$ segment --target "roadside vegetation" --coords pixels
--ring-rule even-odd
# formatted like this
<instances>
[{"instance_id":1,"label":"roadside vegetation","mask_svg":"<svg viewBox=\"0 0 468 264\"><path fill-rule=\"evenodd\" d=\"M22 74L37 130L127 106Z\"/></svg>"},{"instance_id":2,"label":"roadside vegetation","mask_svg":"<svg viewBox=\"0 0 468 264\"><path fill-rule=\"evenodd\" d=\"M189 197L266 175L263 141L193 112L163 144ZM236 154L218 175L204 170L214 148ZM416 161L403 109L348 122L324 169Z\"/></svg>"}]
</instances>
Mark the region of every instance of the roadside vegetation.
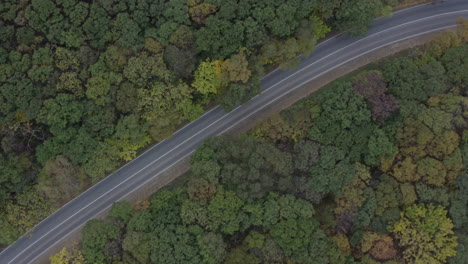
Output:
<instances>
[{"instance_id":1,"label":"roadside vegetation","mask_svg":"<svg viewBox=\"0 0 468 264\"><path fill-rule=\"evenodd\" d=\"M352 34L363 33L374 16L386 13L401 2L394 0L292 0L225 1L217 0L91 0L87 1L67 0L2 0L0 4L0 138L0 246L6 246L62 205L137 155L138 151L171 135L175 129L196 118L211 105L219 103L228 110L245 101L259 92L259 80L265 72L277 66L294 67L297 63L296 55L311 53L317 41L331 30L340 31L352 28Z\"/></svg>"},{"instance_id":2,"label":"roadside vegetation","mask_svg":"<svg viewBox=\"0 0 468 264\"><path fill-rule=\"evenodd\" d=\"M456 33L449 31L438 36L429 44L382 60L351 75L333 82L308 98L302 100L286 110L259 123L246 135L217 137L207 140L193 155L187 184L161 189L149 199L132 206L127 202L114 203L107 220L90 220L84 228L81 249L65 249L52 258L52 263L147 263L253 263L368 264L387 263L437 264L441 263L467 264L468 255L468 22L461 19Z\"/></svg>"}]
</instances>

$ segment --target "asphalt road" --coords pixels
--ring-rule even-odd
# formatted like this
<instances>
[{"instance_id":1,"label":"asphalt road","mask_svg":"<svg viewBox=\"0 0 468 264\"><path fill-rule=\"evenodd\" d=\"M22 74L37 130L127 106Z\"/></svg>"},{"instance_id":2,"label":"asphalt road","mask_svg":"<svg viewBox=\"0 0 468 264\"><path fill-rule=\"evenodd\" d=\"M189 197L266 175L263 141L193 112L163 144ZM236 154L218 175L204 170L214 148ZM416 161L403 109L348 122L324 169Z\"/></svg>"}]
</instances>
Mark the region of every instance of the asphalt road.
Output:
<instances>
[{"instance_id":1,"label":"asphalt road","mask_svg":"<svg viewBox=\"0 0 468 264\"><path fill-rule=\"evenodd\" d=\"M93 218L111 206L113 202L124 199L126 195L137 190L146 183L170 168L189 155L208 138L221 134L234 127L243 120L256 113L267 106L274 103L280 98L320 76L350 61L391 44L427 33L443 30L454 26L456 18L463 16L468 19L468 0L448 0L442 3L414 7L397 12L390 18L378 18L365 37L351 37L344 35L337 36L322 43L318 46L312 56L303 59L299 68L291 71L276 70L264 77L261 83L263 92L245 104L235 109L229 113L225 113L220 107L215 107L196 120L180 130L170 139L163 141L138 157L80 195L36 226L33 231L19 239L12 245L0 253L0 264L33 263L39 257L46 253L49 249Z\"/></svg>"}]
</instances>

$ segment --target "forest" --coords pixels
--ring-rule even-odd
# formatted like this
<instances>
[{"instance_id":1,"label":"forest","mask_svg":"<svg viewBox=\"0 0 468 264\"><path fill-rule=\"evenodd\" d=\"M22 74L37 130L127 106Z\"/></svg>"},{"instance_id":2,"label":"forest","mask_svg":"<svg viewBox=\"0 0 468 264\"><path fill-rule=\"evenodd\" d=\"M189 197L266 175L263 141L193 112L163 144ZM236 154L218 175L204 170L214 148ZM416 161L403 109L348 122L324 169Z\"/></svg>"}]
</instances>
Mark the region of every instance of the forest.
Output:
<instances>
[{"instance_id":1,"label":"forest","mask_svg":"<svg viewBox=\"0 0 468 264\"><path fill-rule=\"evenodd\" d=\"M400 4L399 0L184 0L1 0L0 8L0 143L0 249L11 243L41 220L81 192L133 158L144 148L171 136L176 129L199 116L212 105L221 104L227 111L260 92L259 80L265 73L278 66L288 68L297 65L296 55L312 53L316 42L330 32L348 30L352 34L363 34L374 17L389 13L391 8Z\"/></svg>"},{"instance_id":2,"label":"forest","mask_svg":"<svg viewBox=\"0 0 468 264\"><path fill-rule=\"evenodd\" d=\"M51 264L72 263L124 263L137 264L202 263L249 264L272 263L337 264L395 264L399 263L418 264L468 264L468 20L459 20L457 32L448 31L436 36L432 42L379 61L343 78L337 80L278 114L273 115L257 124L249 133L235 136L222 136L210 139L197 149L191 159L191 171L187 174L185 182L159 190L148 200L132 205L128 202L114 203L107 218L88 221L83 230L81 247L65 248L51 258Z\"/></svg>"}]
</instances>

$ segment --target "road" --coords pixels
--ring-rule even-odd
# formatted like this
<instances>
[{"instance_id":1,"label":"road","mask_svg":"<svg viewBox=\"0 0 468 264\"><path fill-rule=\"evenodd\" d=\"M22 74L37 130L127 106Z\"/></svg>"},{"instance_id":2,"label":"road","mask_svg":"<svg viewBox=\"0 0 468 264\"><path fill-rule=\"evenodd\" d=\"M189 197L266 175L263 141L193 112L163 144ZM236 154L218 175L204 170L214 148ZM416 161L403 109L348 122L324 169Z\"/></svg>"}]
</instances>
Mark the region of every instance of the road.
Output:
<instances>
[{"instance_id":1,"label":"road","mask_svg":"<svg viewBox=\"0 0 468 264\"><path fill-rule=\"evenodd\" d=\"M113 202L124 199L126 195L135 191L189 155L208 138L219 135L233 128L242 121L258 112L294 90L346 63L388 45L424 34L454 27L456 18L463 16L468 19L468 0L448 0L442 3L424 5L410 8L396 12L391 18L378 18L365 37L353 37L342 35L332 38L320 44L310 57L303 59L299 68L291 71L276 70L264 77L261 82L262 93L243 105L226 114L219 106L205 113L203 116L176 132L172 138L161 142L144 153L83 193L37 225L32 232L24 236L0 253L0 264L32 263L55 245L93 218L111 206Z\"/></svg>"}]
</instances>

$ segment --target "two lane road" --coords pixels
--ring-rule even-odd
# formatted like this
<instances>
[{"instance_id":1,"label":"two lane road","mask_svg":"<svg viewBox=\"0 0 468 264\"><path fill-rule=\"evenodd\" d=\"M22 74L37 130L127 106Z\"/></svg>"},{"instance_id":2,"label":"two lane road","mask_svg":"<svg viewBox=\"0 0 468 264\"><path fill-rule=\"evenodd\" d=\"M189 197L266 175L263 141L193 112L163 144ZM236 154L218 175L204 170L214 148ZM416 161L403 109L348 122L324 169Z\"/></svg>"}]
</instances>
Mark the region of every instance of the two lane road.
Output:
<instances>
[{"instance_id":1,"label":"two lane road","mask_svg":"<svg viewBox=\"0 0 468 264\"><path fill-rule=\"evenodd\" d=\"M9 247L0 253L0 264L20 264L35 263L39 257L46 256L52 247L84 225L89 220L95 217L111 206L113 202L124 199L130 193L137 191L150 181L156 180L158 176L175 165L184 158L188 156L208 138L219 135L233 128L247 118L257 113L264 108L276 102L296 89L350 61L365 56L371 52L398 42L425 34L455 27L456 18L461 17L468 18L468 0L448 0L442 3L417 6L396 12L391 18L381 18L376 20L366 36L360 37L352 37L341 35L328 40L318 46L312 56L303 59L299 68L291 71L276 70L263 78L261 83L262 93L243 105L235 109L229 113L225 113L219 106L212 109L198 119L175 133L171 139L163 141L150 149L106 178L83 193L37 225L33 231L22 237Z\"/></svg>"}]
</instances>

